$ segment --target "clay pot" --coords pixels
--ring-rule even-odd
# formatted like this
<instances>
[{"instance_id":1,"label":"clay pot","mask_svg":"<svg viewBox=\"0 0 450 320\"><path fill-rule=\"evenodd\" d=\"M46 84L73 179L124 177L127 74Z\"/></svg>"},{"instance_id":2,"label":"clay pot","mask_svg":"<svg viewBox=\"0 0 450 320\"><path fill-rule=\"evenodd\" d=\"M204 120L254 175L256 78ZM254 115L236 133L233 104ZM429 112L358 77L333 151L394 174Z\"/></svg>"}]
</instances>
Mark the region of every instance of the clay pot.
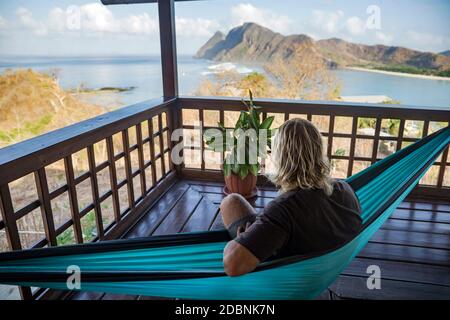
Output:
<instances>
[{"instance_id":1,"label":"clay pot","mask_svg":"<svg viewBox=\"0 0 450 320\"><path fill-rule=\"evenodd\" d=\"M257 177L250 173L242 180L239 175L233 174L224 177L226 186L225 185L224 192L226 194L236 193L240 194L246 198L251 198L255 196L257 191L256 187Z\"/></svg>"}]
</instances>

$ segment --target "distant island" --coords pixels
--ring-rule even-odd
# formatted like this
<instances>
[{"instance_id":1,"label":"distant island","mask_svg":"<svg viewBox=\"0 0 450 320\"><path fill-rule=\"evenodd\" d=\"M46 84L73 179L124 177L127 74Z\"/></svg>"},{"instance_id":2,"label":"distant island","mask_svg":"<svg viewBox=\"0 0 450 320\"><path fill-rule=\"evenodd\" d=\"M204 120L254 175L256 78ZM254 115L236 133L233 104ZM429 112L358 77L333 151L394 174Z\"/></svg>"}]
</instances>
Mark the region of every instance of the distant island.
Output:
<instances>
[{"instance_id":1,"label":"distant island","mask_svg":"<svg viewBox=\"0 0 450 320\"><path fill-rule=\"evenodd\" d=\"M336 38L316 40L304 34L286 36L254 23L246 23L229 31L226 35L218 30L198 51L193 57L222 62L235 62L265 64L279 59L288 60L299 54L307 54L316 56L324 60L330 68L338 68L352 67L403 73L444 77L450 77L450 50L439 53L423 52L402 47L394 46L357 44ZM295 50L299 47L303 50Z\"/></svg>"}]
</instances>

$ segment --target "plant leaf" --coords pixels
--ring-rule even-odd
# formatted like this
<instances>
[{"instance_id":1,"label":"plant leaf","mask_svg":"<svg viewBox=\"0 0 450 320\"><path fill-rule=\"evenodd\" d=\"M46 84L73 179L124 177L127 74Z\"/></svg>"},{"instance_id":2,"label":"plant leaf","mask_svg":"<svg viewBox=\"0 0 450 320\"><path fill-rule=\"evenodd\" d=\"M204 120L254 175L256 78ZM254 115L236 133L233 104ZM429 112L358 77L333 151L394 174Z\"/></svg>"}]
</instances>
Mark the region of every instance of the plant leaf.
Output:
<instances>
[{"instance_id":1,"label":"plant leaf","mask_svg":"<svg viewBox=\"0 0 450 320\"><path fill-rule=\"evenodd\" d=\"M249 169L247 165L240 165L239 174L240 178L243 179L248 175L249 171Z\"/></svg>"},{"instance_id":2,"label":"plant leaf","mask_svg":"<svg viewBox=\"0 0 450 320\"><path fill-rule=\"evenodd\" d=\"M251 174L255 176L258 176L259 167L258 164L251 164L249 167Z\"/></svg>"},{"instance_id":3,"label":"plant leaf","mask_svg":"<svg viewBox=\"0 0 450 320\"><path fill-rule=\"evenodd\" d=\"M263 122L260 127L260 129L270 129L271 125L272 125L274 120L274 116L269 116L271 117L267 117ZM270 134L270 132L268 132L268 137Z\"/></svg>"},{"instance_id":4,"label":"plant leaf","mask_svg":"<svg viewBox=\"0 0 450 320\"><path fill-rule=\"evenodd\" d=\"M223 166L223 170L224 176L230 176L231 174L231 165L224 163Z\"/></svg>"}]
</instances>

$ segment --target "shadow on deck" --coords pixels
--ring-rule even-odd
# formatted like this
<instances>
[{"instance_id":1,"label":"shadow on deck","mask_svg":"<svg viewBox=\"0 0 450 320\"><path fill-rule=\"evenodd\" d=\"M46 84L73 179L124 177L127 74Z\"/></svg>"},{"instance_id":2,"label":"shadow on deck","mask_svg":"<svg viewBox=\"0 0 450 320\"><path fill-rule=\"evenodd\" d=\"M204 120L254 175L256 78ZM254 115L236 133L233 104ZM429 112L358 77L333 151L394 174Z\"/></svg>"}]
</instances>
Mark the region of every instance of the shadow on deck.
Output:
<instances>
[{"instance_id":1,"label":"shadow on deck","mask_svg":"<svg viewBox=\"0 0 450 320\"><path fill-rule=\"evenodd\" d=\"M409 200L402 203L356 258L330 287L333 298L348 299L450 299L450 204L425 201ZM224 196L221 183L184 180L175 182L129 230L124 234L122 238L132 238L224 228L219 212L219 205ZM101 299L105 300L128 299L156 299L149 297L80 292L69 295L69 299ZM381 290L368 290L366 284L368 275L366 271L369 265L378 265L381 269ZM259 211L276 195L276 190L262 187L252 205ZM327 299L331 296L325 291L318 299Z\"/></svg>"}]
</instances>

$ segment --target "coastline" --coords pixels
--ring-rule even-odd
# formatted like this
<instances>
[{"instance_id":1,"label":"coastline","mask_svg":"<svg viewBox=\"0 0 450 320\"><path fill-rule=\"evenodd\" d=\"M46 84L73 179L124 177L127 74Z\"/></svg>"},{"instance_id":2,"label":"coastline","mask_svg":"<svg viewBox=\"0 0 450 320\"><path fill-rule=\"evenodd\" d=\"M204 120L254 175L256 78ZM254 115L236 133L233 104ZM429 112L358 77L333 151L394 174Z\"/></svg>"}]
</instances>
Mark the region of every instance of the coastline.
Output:
<instances>
[{"instance_id":1,"label":"coastline","mask_svg":"<svg viewBox=\"0 0 450 320\"><path fill-rule=\"evenodd\" d=\"M343 67L342 69L352 70L357 71L368 72L384 74L389 75L405 77L422 79L431 80L435 80L450 81L450 77L442 77L430 75L424 75L407 73L388 71L382 70L372 69L357 67Z\"/></svg>"}]
</instances>

